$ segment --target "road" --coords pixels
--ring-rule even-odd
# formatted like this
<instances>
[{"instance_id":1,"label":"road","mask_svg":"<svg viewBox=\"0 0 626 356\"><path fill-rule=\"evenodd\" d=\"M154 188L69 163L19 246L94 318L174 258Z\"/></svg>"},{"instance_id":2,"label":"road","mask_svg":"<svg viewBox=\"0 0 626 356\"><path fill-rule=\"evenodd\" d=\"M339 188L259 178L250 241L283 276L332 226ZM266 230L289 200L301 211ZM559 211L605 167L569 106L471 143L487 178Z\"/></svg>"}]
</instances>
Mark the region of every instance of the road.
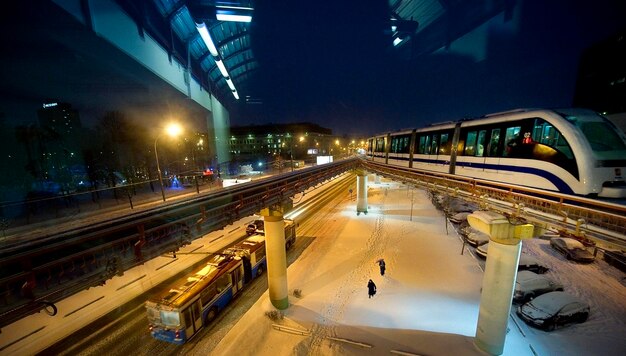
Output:
<instances>
[{"instance_id":1,"label":"road","mask_svg":"<svg viewBox=\"0 0 626 356\"><path fill-rule=\"evenodd\" d=\"M244 314L268 288L267 278L255 278L230 304L209 327L205 327L186 344L181 346L171 344L153 339L150 335L144 306L147 296L143 295L120 307L105 317L83 327L80 331L48 348L41 354L70 355L80 354L85 355L121 355L130 354L153 355L168 355L185 354L194 350L209 353ZM287 256L288 266L296 260L315 238L317 230L324 228L315 223L317 214L330 214L331 209L326 209L325 206L334 206L345 200L350 199L349 188L355 189L355 178L349 174L331 184L325 185L322 192L310 192L294 197L294 215L298 216L296 222L298 223L296 243L289 249ZM141 345L141 349L137 350L137 345Z\"/></svg>"}]
</instances>

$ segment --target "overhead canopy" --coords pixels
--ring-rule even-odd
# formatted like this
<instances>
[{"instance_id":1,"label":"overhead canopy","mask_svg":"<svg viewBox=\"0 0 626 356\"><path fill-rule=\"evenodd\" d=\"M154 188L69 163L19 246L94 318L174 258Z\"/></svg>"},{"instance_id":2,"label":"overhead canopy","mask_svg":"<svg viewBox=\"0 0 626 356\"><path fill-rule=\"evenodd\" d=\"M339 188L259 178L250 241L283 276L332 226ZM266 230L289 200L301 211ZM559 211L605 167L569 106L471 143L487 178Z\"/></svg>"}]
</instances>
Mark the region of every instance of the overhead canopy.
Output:
<instances>
[{"instance_id":1,"label":"overhead canopy","mask_svg":"<svg viewBox=\"0 0 626 356\"><path fill-rule=\"evenodd\" d=\"M149 0L145 1L117 0L140 25L152 34L169 52L183 63L189 58L193 74L227 106L243 103L259 103L264 94L253 92L253 86L248 85L259 65L251 46L251 22L234 22L229 19L218 20L219 15L225 13L248 16L254 21L254 2L250 0L219 1L215 0ZM501 12L510 13L516 0L473 1L451 0L388 0L389 24L382 31L389 35L389 51L397 51L404 58L410 60L444 47ZM211 54L196 27L204 22L217 50L217 56ZM223 76L216 62L221 60L229 76ZM234 96L226 79L231 79L238 95ZM368 6L366 1L358 6ZM281 39L269 39L277 42Z\"/></svg>"}]
</instances>

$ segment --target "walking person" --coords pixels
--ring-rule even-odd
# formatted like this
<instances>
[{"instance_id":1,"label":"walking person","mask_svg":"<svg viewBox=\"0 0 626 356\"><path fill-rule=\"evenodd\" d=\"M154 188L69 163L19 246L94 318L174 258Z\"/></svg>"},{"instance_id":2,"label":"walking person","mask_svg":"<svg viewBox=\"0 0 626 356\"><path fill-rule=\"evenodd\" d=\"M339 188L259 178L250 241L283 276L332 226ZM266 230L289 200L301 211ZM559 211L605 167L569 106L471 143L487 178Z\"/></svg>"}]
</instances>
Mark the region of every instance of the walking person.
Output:
<instances>
[{"instance_id":1,"label":"walking person","mask_svg":"<svg viewBox=\"0 0 626 356\"><path fill-rule=\"evenodd\" d=\"M368 293L370 299L371 298L376 294L376 286L374 282L370 279L367 285L368 289Z\"/></svg>"},{"instance_id":2,"label":"walking person","mask_svg":"<svg viewBox=\"0 0 626 356\"><path fill-rule=\"evenodd\" d=\"M378 262L380 268L380 272L381 276L384 276L385 272L386 266L384 259L379 259Z\"/></svg>"}]
</instances>

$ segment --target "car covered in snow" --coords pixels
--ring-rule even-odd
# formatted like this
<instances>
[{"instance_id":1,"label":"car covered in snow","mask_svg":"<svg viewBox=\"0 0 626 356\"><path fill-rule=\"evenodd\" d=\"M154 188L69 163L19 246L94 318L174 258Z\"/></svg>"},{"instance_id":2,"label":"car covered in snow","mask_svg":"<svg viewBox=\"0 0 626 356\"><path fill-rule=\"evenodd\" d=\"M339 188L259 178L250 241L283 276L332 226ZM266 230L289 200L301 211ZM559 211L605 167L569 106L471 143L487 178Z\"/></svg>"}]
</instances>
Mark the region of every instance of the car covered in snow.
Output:
<instances>
[{"instance_id":1,"label":"car covered in snow","mask_svg":"<svg viewBox=\"0 0 626 356\"><path fill-rule=\"evenodd\" d=\"M550 245L556 250L564 255L568 260L572 260L577 262L588 263L593 262L595 259L594 255L586 249L584 245L579 241L571 238L555 237L550 240Z\"/></svg>"},{"instance_id":2,"label":"car covered in snow","mask_svg":"<svg viewBox=\"0 0 626 356\"><path fill-rule=\"evenodd\" d=\"M466 239L467 243L474 247L478 247L482 245L487 244L489 241L489 236L486 234L476 230L477 231L471 231L466 237Z\"/></svg>"},{"instance_id":3,"label":"car covered in snow","mask_svg":"<svg viewBox=\"0 0 626 356\"><path fill-rule=\"evenodd\" d=\"M467 216L471 214L471 212L461 212L451 215L450 218L449 218L451 222L458 224L462 223L462 222L467 220Z\"/></svg>"},{"instance_id":4,"label":"car covered in snow","mask_svg":"<svg viewBox=\"0 0 626 356\"><path fill-rule=\"evenodd\" d=\"M481 245L476 248L476 253L481 257L486 259L487 257L489 242L486 243Z\"/></svg>"},{"instance_id":5,"label":"car covered in snow","mask_svg":"<svg viewBox=\"0 0 626 356\"><path fill-rule=\"evenodd\" d=\"M264 234L264 220L260 219L258 219L249 223L246 227L246 232L248 235L252 235L256 233L260 234Z\"/></svg>"},{"instance_id":6,"label":"car covered in snow","mask_svg":"<svg viewBox=\"0 0 626 356\"><path fill-rule=\"evenodd\" d=\"M541 295L517 308L517 314L523 321L532 326L550 331L560 326L573 323L581 323L587 320L590 312L590 308L589 304L565 292L559 291L555 291Z\"/></svg>"},{"instance_id":7,"label":"car covered in snow","mask_svg":"<svg viewBox=\"0 0 626 356\"><path fill-rule=\"evenodd\" d=\"M542 274L548 271L550 269L546 265L541 262L536 258L528 255L523 252L520 256L518 266L518 271L530 271L538 274Z\"/></svg>"},{"instance_id":8,"label":"car covered in snow","mask_svg":"<svg viewBox=\"0 0 626 356\"><path fill-rule=\"evenodd\" d=\"M563 287L561 284L557 283L542 275L526 270L518 271L516 281L513 298L513 303L522 304L540 295L554 291L563 291Z\"/></svg>"}]
</instances>

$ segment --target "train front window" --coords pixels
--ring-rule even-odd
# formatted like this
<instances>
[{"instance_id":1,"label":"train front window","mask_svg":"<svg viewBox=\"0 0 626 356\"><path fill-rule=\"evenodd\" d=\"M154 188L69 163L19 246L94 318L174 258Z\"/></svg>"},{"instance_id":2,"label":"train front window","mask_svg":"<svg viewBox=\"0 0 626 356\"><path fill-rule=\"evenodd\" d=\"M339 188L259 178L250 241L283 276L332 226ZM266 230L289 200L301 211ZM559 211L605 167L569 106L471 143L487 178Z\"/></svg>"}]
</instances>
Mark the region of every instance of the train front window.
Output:
<instances>
[{"instance_id":1,"label":"train front window","mask_svg":"<svg viewBox=\"0 0 626 356\"><path fill-rule=\"evenodd\" d=\"M599 115L592 111L561 110L560 114L571 123L581 130L581 131L586 138L595 154L600 159L622 159L626 152L626 137L614 124L604 117Z\"/></svg>"},{"instance_id":2,"label":"train front window","mask_svg":"<svg viewBox=\"0 0 626 356\"><path fill-rule=\"evenodd\" d=\"M557 129L551 124L542 119L535 119L532 135L532 141L548 146L564 154L569 159L573 159L573 153L570 146Z\"/></svg>"}]
</instances>

